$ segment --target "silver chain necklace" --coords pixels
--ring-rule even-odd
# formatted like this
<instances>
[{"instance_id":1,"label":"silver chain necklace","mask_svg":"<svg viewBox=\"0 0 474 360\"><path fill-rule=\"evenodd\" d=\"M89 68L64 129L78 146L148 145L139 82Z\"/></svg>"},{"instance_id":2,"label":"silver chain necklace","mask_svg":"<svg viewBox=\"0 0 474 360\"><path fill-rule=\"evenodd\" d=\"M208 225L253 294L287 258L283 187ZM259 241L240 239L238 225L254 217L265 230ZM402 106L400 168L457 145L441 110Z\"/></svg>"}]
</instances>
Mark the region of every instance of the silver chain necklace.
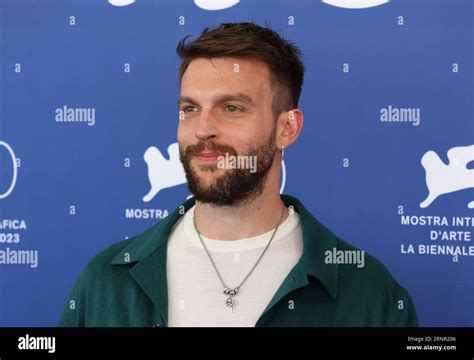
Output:
<instances>
[{"instance_id":1,"label":"silver chain necklace","mask_svg":"<svg viewBox=\"0 0 474 360\"><path fill-rule=\"evenodd\" d=\"M222 284L224 288L223 293L228 297L225 302L226 306L230 307L233 313L239 301L235 298L243 284L244 284L251 275L257 266L260 262L272 241L279 227L284 214L285 207L283 207L281 214L275 229L270 239L267 244L262 253L253 266L250 271L236 288L229 288L225 283L210 253L205 244L197 227L195 218L195 214L193 212L193 224L200 241L204 248L212 264L214 269Z\"/></svg>"}]
</instances>

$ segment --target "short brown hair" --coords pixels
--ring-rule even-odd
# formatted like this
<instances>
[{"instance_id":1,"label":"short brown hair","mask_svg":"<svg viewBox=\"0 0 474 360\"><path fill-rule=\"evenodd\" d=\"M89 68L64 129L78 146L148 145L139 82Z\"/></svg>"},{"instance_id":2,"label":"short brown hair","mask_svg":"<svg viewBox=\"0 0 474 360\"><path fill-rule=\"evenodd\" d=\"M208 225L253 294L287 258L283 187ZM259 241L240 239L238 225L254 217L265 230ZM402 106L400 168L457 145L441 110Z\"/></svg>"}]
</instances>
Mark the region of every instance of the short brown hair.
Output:
<instances>
[{"instance_id":1,"label":"short brown hair","mask_svg":"<svg viewBox=\"0 0 474 360\"><path fill-rule=\"evenodd\" d=\"M281 112L290 110L297 107L302 88L304 75L304 65L301 59L301 51L291 42L284 39L266 24L266 28L253 23L243 22L241 23L224 23L214 29L206 27L198 38L186 45L187 36L179 42L176 51L182 61L179 70L179 83L181 87L181 81L184 73L192 60L199 58L213 58L232 57L248 59L256 59L265 63L269 67L271 85L274 90L273 94L272 113L277 117Z\"/></svg>"}]
</instances>

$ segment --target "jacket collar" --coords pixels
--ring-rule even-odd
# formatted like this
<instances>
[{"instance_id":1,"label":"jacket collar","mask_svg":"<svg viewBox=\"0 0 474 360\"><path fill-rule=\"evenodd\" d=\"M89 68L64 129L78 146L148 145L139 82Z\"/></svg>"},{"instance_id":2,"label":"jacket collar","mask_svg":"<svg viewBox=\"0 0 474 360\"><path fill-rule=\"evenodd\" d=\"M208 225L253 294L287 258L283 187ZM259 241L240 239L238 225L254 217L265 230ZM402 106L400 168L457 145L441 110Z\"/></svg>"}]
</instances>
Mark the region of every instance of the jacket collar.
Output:
<instances>
[{"instance_id":1,"label":"jacket collar","mask_svg":"<svg viewBox=\"0 0 474 360\"><path fill-rule=\"evenodd\" d=\"M190 198L173 211L164 219L155 224L142 233L130 239L129 244L121 251L115 257L110 263L114 265L128 265L135 264L130 271L131 274L161 312L163 318L167 321L167 289L166 266L166 244L173 226L184 213L195 204L195 198ZM308 276L318 279L333 299L337 297L337 274L338 268L337 264L326 264L324 260L326 250L332 251L337 245L337 240L334 234L317 220L303 205L297 198L287 195L280 195L287 208L291 206L299 214L302 228L303 242L303 253L299 261L277 292L267 308L268 309L283 296L294 289L309 284Z\"/></svg>"}]
</instances>

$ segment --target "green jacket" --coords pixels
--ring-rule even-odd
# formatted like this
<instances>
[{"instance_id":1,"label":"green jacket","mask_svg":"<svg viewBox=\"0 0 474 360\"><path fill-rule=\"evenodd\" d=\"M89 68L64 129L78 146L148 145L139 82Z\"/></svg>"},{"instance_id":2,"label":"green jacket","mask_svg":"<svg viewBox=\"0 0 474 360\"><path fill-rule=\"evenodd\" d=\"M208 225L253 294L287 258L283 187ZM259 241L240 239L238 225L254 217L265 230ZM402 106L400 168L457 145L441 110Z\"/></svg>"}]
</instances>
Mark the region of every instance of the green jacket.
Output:
<instances>
[{"instance_id":1,"label":"green jacket","mask_svg":"<svg viewBox=\"0 0 474 360\"><path fill-rule=\"evenodd\" d=\"M287 206L292 205L300 217L304 244L302 257L287 276L256 323L257 327L272 326L372 327L407 327L418 326L416 313L410 296L404 288L399 285L382 263L372 256L365 254L365 266L359 267L353 264L328 264L325 251L344 250L350 251L358 250L337 237L308 212L298 199L282 194L282 199ZM108 247L93 258L76 281L61 318L59 326L140 326L144 327L167 326L168 310L167 276L166 272L167 240L174 224L184 212L181 206L139 235ZM195 204L192 198L181 205L187 210Z\"/></svg>"}]
</instances>

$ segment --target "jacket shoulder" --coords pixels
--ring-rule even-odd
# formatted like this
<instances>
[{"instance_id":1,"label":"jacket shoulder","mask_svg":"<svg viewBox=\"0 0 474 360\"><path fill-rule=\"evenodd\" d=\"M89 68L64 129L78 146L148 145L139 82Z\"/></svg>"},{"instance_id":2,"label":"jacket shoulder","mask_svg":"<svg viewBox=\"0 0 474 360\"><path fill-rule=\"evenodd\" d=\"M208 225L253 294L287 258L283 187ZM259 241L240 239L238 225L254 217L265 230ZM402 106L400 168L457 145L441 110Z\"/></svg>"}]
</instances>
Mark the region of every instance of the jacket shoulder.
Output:
<instances>
[{"instance_id":1,"label":"jacket shoulder","mask_svg":"<svg viewBox=\"0 0 474 360\"><path fill-rule=\"evenodd\" d=\"M110 292L110 287L124 271L128 271L129 266L121 266L115 267L111 265L112 260L130 244L136 238L134 237L112 244L98 253L89 261L76 280L70 293L59 322L59 326L67 327L80 326L86 326L86 318L92 309L89 302L95 302L97 298L105 297L108 292Z\"/></svg>"},{"instance_id":2,"label":"jacket shoulder","mask_svg":"<svg viewBox=\"0 0 474 360\"><path fill-rule=\"evenodd\" d=\"M360 261L356 264L346 264L338 266L338 292L340 296L353 298L350 301L357 304L361 309L365 308L373 313L374 318L377 318L380 326L398 327L396 326L409 327L418 326L418 321L414 305L411 297L408 292L394 277L385 265L373 255L361 250L336 236L338 250L346 251L357 256Z\"/></svg>"}]
</instances>

